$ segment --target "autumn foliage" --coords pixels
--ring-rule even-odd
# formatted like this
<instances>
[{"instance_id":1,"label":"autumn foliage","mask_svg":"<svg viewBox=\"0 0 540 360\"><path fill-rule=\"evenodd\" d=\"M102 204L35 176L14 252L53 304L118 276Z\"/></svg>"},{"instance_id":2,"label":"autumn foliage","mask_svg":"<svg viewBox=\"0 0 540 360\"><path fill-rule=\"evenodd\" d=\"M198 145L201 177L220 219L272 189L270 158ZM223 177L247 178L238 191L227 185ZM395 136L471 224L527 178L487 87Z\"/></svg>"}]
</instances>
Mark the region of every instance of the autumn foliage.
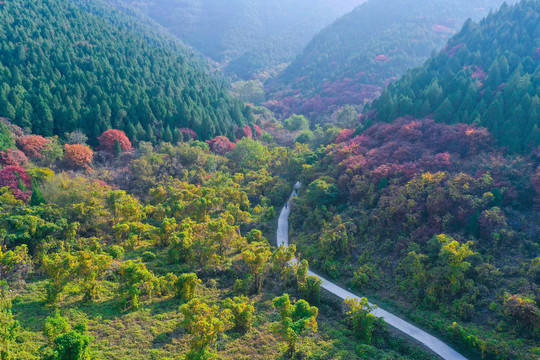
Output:
<instances>
[{"instance_id":1,"label":"autumn foliage","mask_svg":"<svg viewBox=\"0 0 540 360\"><path fill-rule=\"evenodd\" d=\"M0 164L4 166L14 165L15 166L19 166L24 164L28 162L28 159L25 154L21 151L15 148L10 148L5 151L0 151Z\"/></svg>"},{"instance_id":2,"label":"autumn foliage","mask_svg":"<svg viewBox=\"0 0 540 360\"><path fill-rule=\"evenodd\" d=\"M343 130L336 141L339 145L333 150L334 161L341 169L345 171L348 177L361 174L373 176L374 181L378 181L382 178L396 175L400 175L407 179L411 178L416 174L426 171L436 171L447 170L452 164L454 159L461 159L469 157L483 150L489 150L491 146L491 138L489 132L484 128L461 124L452 125L438 124L429 119L419 120L412 120L408 118L403 118L391 124L378 123L366 130L362 134L352 138L350 130Z\"/></svg>"},{"instance_id":3,"label":"autumn foliage","mask_svg":"<svg viewBox=\"0 0 540 360\"><path fill-rule=\"evenodd\" d=\"M42 136L36 135L30 135L21 137L18 141L18 145L21 150L30 158L37 159L42 157L43 150L46 148L50 141Z\"/></svg>"},{"instance_id":4,"label":"autumn foliage","mask_svg":"<svg viewBox=\"0 0 540 360\"><path fill-rule=\"evenodd\" d=\"M106 131L98 138L100 150L105 151L111 154L115 154L116 141L118 141L120 145L121 150L124 152L131 151L133 148L131 143L129 139L123 131L115 129L110 129Z\"/></svg>"},{"instance_id":5,"label":"autumn foliage","mask_svg":"<svg viewBox=\"0 0 540 360\"><path fill-rule=\"evenodd\" d=\"M16 199L27 201L30 197L32 192L31 187L32 187L32 183L31 179L23 168L19 166L5 166L0 172L0 188L5 187L9 187L13 194Z\"/></svg>"},{"instance_id":6,"label":"autumn foliage","mask_svg":"<svg viewBox=\"0 0 540 360\"><path fill-rule=\"evenodd\" d=\"M219 155L224 155L228 153L233 150L234 150L236 144L230 141L227 137L223 136L219 136L215 138L207 141L210 147L211 151Z\"/></svg>"},{"instance_id":7,"label":"autumn foliage","mask_svg":"<svg viewBox=\"0 0 540 360\"><path fill-rule=\"evenodd\" d=\"M244 138L245 137L249 138L253 138L253 133L252 128L248 125L244 125L244 126L238 129L236 135L238 139Z\"/></svg>"},{"instance_id":8,"label":"autumn foliage","mask_svg":"<svg viewBox=\"0 0 540 360\"><path fill-rule=\"evenodd\" d=\"M263 131L260 126L259 126L255 124L254 123L253 127L255 131L255 134L256 138L260 138L263 134Z\"/></svg>"},{"instance_id":9,"label":"autumn foliage","mask_svg":"<svg viewBox=\"0 0 540 360\"><path fill-rule=\"evenodd\" d=\"M93 158L93 151L88 146L80 144L76 144L72 145L66 144L64 148L64 159L67 165L74 168L81 168L88 169L91 162Z\"/></svg>"},{"instance_id":10,"label":"autumn foliage","mask_svg":"<svg viewBox=\"0 0 540 360\"><path fill-rule=\"evenodd\" d=\"M184 140L186 140L190 139L195 140L197 139L197 135L192 129L188 128L181 128L180 131L182 132Z\"/></svg>"}]
</instances>

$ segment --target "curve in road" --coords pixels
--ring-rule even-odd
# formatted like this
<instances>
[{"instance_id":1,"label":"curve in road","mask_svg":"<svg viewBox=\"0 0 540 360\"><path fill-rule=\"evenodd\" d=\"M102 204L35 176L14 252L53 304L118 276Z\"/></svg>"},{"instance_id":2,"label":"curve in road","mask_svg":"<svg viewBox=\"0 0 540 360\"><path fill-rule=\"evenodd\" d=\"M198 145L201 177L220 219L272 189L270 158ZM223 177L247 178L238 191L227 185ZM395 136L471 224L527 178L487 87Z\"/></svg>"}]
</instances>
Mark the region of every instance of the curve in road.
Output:
<instances>
[{"instance_id":1,"label":"curve in road","mask_svg":"<svg viewBox=\"0 0 540 360\"><path fill-rule=\"evenodd\" d=\"M445 360L468 360L442 341L415 326L396 316L378 307L373 312L374 315L383 319L388 324L407 335L417 340ZM290 208L289 203L292 198L297 196L297 192L301 183L297 183L294 188L289 200L282 209L278 222L277 237L277 246L283 245L289 247L289 239L288 235L289 231L288 220L290 212ZM326 290L342 299L353 298L360 300L360 297L340 287L309 270L307 275L312 275L318 277L322 282L321 287Z\"/></svg>"}]
</instances>

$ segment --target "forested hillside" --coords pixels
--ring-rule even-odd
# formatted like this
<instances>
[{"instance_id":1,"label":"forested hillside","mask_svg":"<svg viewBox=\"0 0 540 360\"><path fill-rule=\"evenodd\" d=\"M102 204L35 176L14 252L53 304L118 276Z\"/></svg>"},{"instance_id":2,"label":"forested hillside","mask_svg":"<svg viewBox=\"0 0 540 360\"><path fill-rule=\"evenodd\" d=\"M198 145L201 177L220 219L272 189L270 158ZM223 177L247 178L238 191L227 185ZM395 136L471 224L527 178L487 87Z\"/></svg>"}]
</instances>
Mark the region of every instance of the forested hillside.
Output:
<instances>
[{"instance_id":1,"label":"forested hillside","mask_svg":"<svg viewBox=\"0 0 540 360\"><path fill-rule=\"evenodd\" d=\"M181 39L212 59L221 63L230 61L225 70L230 74L238 75L242 78L248 78L254 74L271 66L290 61L311 39L319 31L338 17L365 1L363 0L276 0L272 1L260 0L190 0L186 1L170 0L132 0L128 2L134 5L170 30Z\"/></svg>"},{"instance_id":2,"label":"forested hillside","mask_svg":"<svg viewBox=\"0 0 540 360\"><path fill-rule=\"evenodd\" d=\"M0 30L0 115L9 118L16 124L43 135L60 135L80 128L94 144L98 135L108 128L113 127L125 130L132 140L169 141L184 137L188 128L194 130L198 137L206 139L223 134L233 139L237 128L252 120L250 112L238 101L230 97L222 81L207 74L207 69L203 62L171 36L167 36L165 32L126 15L101 0L84 1L80 0L17 0L0 2L0 20L3 24Z\"/></svg>"},{"instance_id":3,"label":"forested hillside","mask_svg":"<svg viewBox=\"0 0 540 360\"><path fill-rule=\"evenodd\" d=\"M503 2L499 0L438 0L434 1L414 0L371 0L355 9L322 31L309 43L300 56L276 78L269 81L267 85L271 100L269 104L272 109L285 114L296 113L310 114L315 117L329 109L346 104L362 105L376 97L385 85L403 74L409 69L422 63L433 51L442 48L448 40L462 25L467 18L479 19L488 13L490 8L496 8Z\"/></svg>"},{"instance_id":4,"label":"forested hillside","mask_svg":"<svg viewBox=\"0 0 540 360\"><path fill-rule=\"evenodd\" d=\"M404 115L413 115L419 117L431 116L438 122L474 124L488 128L499 144L506 147L511 151L520 153L529 152L537 147L540 143L540 3L536 1L525 1L516 6L503 6L500 11L489 16L479 23L467 22L459 33L450 40L445 49L421 67L411 71L396 83L391 85L372 106L376 113L376 119L387 122Z\"/></svg>"},{"instance_id":5,"label":"forested hillside","mask_svg":"<svg viewBox=\"0 0 540 360\"><path fill-rule=\"evenodd\" d=\"M356 135L353 130L344 130L332 145L315 152L300 176L304 188L292 209L291 227L299 255L308 260L316 272L321 272L334 281L338 281L388 308L398 309L408 318L444 338L470 359L502 360L511 359L537 360L540 335L540 242L539 210L540 204L540 153L530 157L505 155L497 149L487 129L465 124L440 124L428 119L401 118L390 124L378 123Z\"/></svg>"}]
</instances>

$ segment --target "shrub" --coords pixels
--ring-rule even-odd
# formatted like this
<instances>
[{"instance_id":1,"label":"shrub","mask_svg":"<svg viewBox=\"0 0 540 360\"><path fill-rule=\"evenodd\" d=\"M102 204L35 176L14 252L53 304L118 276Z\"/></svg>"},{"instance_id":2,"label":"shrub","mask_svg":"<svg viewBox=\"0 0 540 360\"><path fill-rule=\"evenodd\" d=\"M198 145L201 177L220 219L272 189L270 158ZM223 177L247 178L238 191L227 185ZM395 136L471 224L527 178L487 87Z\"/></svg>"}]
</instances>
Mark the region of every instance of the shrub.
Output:
<instances>
[{"instance_id":1,"label":"shrub","mask_svg":"<svg viewBox=\"0 0 540 360\"><path fill-rule=\"evenodd\" d=\"M251 329L252 323L253 314L255 310L253 304L253 302L249 300L249 298L245 296L240 297L228 298L223 302L224 307L230 310L232 314L232 318L235 329L245 332L249 331Z\"/></svg>"},{"instance_id":2,"label":"shrub","mask_svg":"<svg viewBox=\"0 0 540 360\"><path fill-rule=\"evenodd\" d=\"M142 260L146 262L148 262L152 261L156 258L156 254L155 254L152 252L147 251L142 254Z\"/></svg>"},{"instance_id":3,"label":"shrub","mask_svg":"<svg viewBox=\"0 0 540 360\"><path fill-rule=\"evenodd\" d=\"M293 115L286 119L283 124L286 129L290 131L307 130L309 129L309 121L302 115Z\"/></svg>"},{"instance_id":4,"label":"shrub","mask_svg":"<svg viewBox=\"0 0 540 360\"><path fill-rule=\"evenodd\" d=\"M122 246L118 245L113 245L106 249L108 254L112 256L113 259L119 259L123 258L125 254L125 250Z\"/></svg>"}]
</instances>

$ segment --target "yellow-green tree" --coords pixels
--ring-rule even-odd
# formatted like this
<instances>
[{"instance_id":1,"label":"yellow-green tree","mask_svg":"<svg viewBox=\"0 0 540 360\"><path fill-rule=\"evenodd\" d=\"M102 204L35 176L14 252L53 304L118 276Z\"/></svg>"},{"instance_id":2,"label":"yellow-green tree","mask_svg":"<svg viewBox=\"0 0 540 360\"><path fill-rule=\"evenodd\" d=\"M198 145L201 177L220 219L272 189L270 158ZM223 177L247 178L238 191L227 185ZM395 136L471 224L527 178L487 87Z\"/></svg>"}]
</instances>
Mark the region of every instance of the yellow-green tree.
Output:
<instances>
[{"instance_id":1,"label":"yellow-green tree","mask_svg":"<svg viewBox=\"0 0 540 360\"><path fill-rule=\"evenodd\" d=\"M196 287L202 282L195 273L189 273L187 274L182 274L178 279L176 283L177 294L179 298L183 301L189 301L193 299L195 295Z\"/></svg>"},{"instance_id":2,"label":"yellow-green tree","mask_svg":"<svg viewBox=\"0 0 540 360\"><path fill-rule=\"evenodd\" d=\"M176 232L178 229L178 225L175 218L165 218L162 222L160 227L156 228L157 241L158 239L157 245L162 246L168 246L171 242L172 239L176 237Z\"/></svg>"},{"instance_id":3,"label":"yellow-green tree","mask_svg":"<svg viewBox=\"0 0 540 360\"><path fill-rule=\"evenodd\" d=\"M288 248L282 245L277 248L272 255L272 261L271 259L272 267L272 271L278 275L281 281L283 281L290 277L293 273L293 267L289 266L289 262L294 258L296 251L296 246L292 243Z\"/></svg>"},{"instance_id":4,"label":"yellow-green tree","mask_svg":"<svg viewBox=\"0 0 540 360\"><path fill-rule=\"evenodd\" d=\"M26 244L24 244L9 251L3 252L0 246L0 280L5 279L9 279L10 281L14 281L21 280L26 274L29 270L32 260L28 253L28 248Z\"/></svg>"},{"instance_id":5,"label":"yellow-green tree","mask_svg":"<svg viewBox=\"0 0 540 360\"><path fill-rule=\"evenodd\" d=\"M208 224L208 232L211 237L213 242L217 245L217 253L221 261L234 243L238 242L240 238L237 227L230 225L234 223L234 218L227 212L220 214L219 218L211 220Z\"/></svg>"},{"instance_id":6,"label":"yellow-green tree","mask_svg":"<svg viewBox=\"0 0 540 360\"><path fill-rule=\"evenodd\" d=\"M144 263L136 263L130 260L124 263L120 269L120 281L121 285L119 289L120 293L125 298L127 306L137 310L140 306L140 300L142 296L146 296L150 298L158 291L159 283L159 279L150 271L146 267Z\"/></svg>"},{"instance_id":7,"label":"yellow-green tree","mask_svg":"<svg viewBox=\"0 0 540 360\"><path fill-rule=\"evenodd\" d=\"M46 301L50 304L57 304L60 294L68 283L72 280L74 271L77 265L77 257L67 252L62 251L62 252L45 255L43 259L43 267L49 276L49 280L46 286Z\"/></svg>"},{"instance_id":8,"label":"yellow-green tree","mask_svg":"<svg viewBox=\"0 0 540 360\"><path fill-rule=\"evenodd\" d=\"M435 237L431 242L435 247L439 249L437 256L437 265L429 271L429 275L432 280L428 289L428 295L438 299L442 299L451 295L455 295L461 291L465 281L465 273L471 267L471 263L467 262L466 258L475 254L470 248L472 241L462 244L453 238L444 234Z\"/></svg>"},{"instance_id":9,"label":"yellow-green tree","mask_svg":"<svg viewBox=\"0 0 540 360\"><path fill-rule=\"evenodd\" d=\"M125 191L121 190L114 190L107 193L106 203L112 216L112 222L114 226L122 222L136 222L141 220L143 216L142 206L135 198L130 195L127 195Z\"/></svg>"},{"instance_id":10,"label":"yellow-green tree","mask_svg":"<svg viewBox=\"0 0 540 360\"><path fill-rule=\"evenodd\" d=\"M253 242L246 245L241 254L242 258L247 266L250 274L253 279L253 288L256 293L260 293L268 265L268 262L272 254L268 245L262 242Z\"/></svg>"},{"instance_id":11,"label":"yellow-green tree","mask_svg":"<svg viewBox=\"0 0 540 360\"><path fill-rule=\"evenodd\" d=\"M217 305L210 306L199 299L194 299L180 307L180 311L183 316L180 325L189 333L193 335L190 344L190 350L186 355L186 360L197 360L208 359L212 354L209 348L212 343L216 341L219 335L224 332L230 324L231 314L230 310L226 310L220 311Z\"/></svg>"},{"instance_id":12,"label":"yellow-green tree","mask_svg":"<svg viewBox=\"0 0 540 360\"><path fill-rule=\"evenodd\" d=\"M234 325L234 329L245 332L249 331L251 329L252 323L253 314L255 310L253 303L249 298L245 296L240 297L228 298L224 300L223 305L225 308L230 310L232 315L232 320Z\"/></svg>"},{"instance_id":13,"label":"yellow-green tree","mask_svg":"<svg viewBox=\"0 0 540 360\"><path fill-rule=\"evenodd\" d=\"M425 289L427 285L427 275L424 266L424 262L427 258L427 256L421 254L417 254L415 251L411 251L400 263L396 271L401 279L400 283L403 290L411 294L415 294L415 297L420 298L425 293Z\"/></svg>"},{"instance_id":14,"label":"yellow-green tree","mask_svg":"<svg viewBox=\"0 0 540 360\"><path fill-rule=\"evenodd\" d=\"M318 329L317 319L318 313L318 308L313 306L304 300L300 300L293 304L290 301L288 293L273 299L274 308L279 312L281 320L271 324L272 331L288 344L285 356L290 359L296 352L296 346L299 338L304 331L310 329L315 333Z\"/></svg>"},{"instance_id":15,"label":"yellow-green tree","mask_svg":"<svg viewBox=\"0 0 540 360\"><path fill-rule=\"evenodd\" d=\"M52 345L57 337L71 330L71 327L67 320L63 317L62 317L58 311L56 311L54 316L47 318L43 328L43 332L46 338L49 345Z\"/></svg>"},{"instance_id":16,"label":"yellow-green tree","mask_svg":"<svg viewBox=\"0 0 540 360\"><path fill-rule=\"evenodd\" d=\"M46 319L45 325L43 330L44 334L48 341L48 346L43 349L42 358L44 360L88 360L93 359L90 346L94 338L86 334L87 328L86 323L80 323L72 327L57 311L54 317L50 317Z\"/></svg>"},{"instance_id":17,"label":"yellow-green tree","mask_svg":"<svg viewBox=\"0 0 540 360\"><path fill-rule=\"evenodd\" d=\"M362 341L366 343L371 343L373 334L377 326L382 323L372 314L376 307L369 304L367 298L363 297L360 301L355 298L349 298L344 301L346 314L355 335Z\"/></svg>"},{"instance_id":18,"label":"yellow-green tree","mask_svg":"<svg viewBox=\"0 0 540 360\"><path fill-rule=\"evenodd\" d=\"M19 329L19 324L13 317L11 310L12 303L8 291L8 287L6 281L1 281L0 284L0 360L9 360L14 359L13 354L13 345Z\"/></svg>"},{"instance_id":19,"label":"yellow-green tree","mask_svg":"<svg viewBox=\"0 0 540 360\"><path fill-rule=\"evenodd\" d=\"M112 261L112 257L107 254L100 254L90 251L79 251L77 254L77 265L75 271L75 275L80 285L80 287L84 295L83 301L90 301L96 299L98 296L101 282L100 280L105 272L109 267Z\"/></svg>"}]
</instances>

